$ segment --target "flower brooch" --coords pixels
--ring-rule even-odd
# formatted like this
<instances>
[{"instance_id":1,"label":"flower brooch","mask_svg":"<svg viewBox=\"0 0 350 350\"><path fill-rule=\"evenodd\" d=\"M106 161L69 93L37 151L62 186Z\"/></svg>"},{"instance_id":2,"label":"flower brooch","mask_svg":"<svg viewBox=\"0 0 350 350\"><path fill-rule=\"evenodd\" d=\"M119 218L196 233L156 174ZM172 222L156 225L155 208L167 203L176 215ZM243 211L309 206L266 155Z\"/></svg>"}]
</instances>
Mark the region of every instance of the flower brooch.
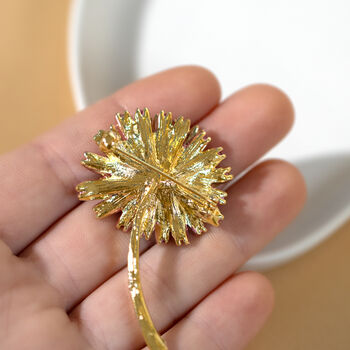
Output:
<instances>
[{"instance_id":1,"label":"flower brooch","mask_svg":"<svg viewBox=\"0 0 350 350\"><path fill-rule=\"evenodd\" d=\"M80 200L102 200L93 208L98 218L102 218L121 211L117 227L122 227L126 230L131 229L131 233L128 258L128 268L129 290L145 341L150 349L168 349L156 330L146 307L140 282L139 265L139 240L144 235L148 240L153 232L158 243L167 243L171 235L177 245L188 244L187 227L199 235L206 231L205 222L217 226L223 217L218 208L218 204L224 204L226 192L213 187L212 183L221 183L231 180L230 168L216 168L224 158L221 147L205 149L211 139L197 126L190 127L190 121L181 117L173 121L171 113L166 114L162 111L152 119L146 107L142 113L138 108L134 116L126 112L116 115L116 125L112 125L108 131L100 130L94 138L104 156L86 152L82 165L102 175L102 179L82 182L76 187Z\"/></svg>"}]
</instances>

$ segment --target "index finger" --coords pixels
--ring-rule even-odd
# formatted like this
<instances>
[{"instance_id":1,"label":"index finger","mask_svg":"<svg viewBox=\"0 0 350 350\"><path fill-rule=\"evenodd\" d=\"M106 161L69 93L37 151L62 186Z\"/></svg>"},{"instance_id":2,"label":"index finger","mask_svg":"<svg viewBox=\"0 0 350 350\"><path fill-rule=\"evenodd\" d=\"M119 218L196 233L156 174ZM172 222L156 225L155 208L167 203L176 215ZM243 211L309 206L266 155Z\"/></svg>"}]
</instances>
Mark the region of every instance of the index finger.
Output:
<instances>
[{"instance_id":1,"label":"index finger","mask_svg":"<svg viewBox=\"0 0 350 350\"><path fill-rule=\"evenodd\" d=\"M92 175L79 164L84 152L97 150L91 139L99 129L107 128L112 124L115 113L126 110L133 111L137 108L148 107L152 115L161 110L171 111L175 115L183 115L195 121L210 112L218 104L220 97L220 88L214 75L202 67L188 66L168 70L139 81L128 86L67 120L55 129L43 135L29 144L2 156L0 160L0 190L4 205L0 217L0 239L4 240L15 253L19 252L53 223L79 203L74 188L77 183Z\"/></svg>"}]
</instances>

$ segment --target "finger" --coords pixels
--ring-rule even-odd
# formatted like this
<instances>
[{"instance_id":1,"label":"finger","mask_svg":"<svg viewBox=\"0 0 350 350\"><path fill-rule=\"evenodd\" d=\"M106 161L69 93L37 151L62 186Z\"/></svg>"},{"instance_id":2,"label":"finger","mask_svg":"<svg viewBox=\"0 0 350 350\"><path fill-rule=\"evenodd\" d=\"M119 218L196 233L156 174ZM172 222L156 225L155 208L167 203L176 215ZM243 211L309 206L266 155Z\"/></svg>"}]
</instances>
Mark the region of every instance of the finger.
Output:
<instances>
[{"instance_id":1,"label":"finger","mask_svg":"<svg viewBox=\"0 0 350 350\"><path fill-rule=\"evenodd\" d=\"M55 290L43 279L35 268L18 257L13 255L10 249L4 242L0 240L0 303L1 307L0 320L0 339L1 349L48 349L54 340L56 349L91 349L90 345L85 340L70 321L67 314L63 311L61 300Z\"/></svg>"},{"instance_id":2,"label":"finger","mask_svg":"<svg viewBox=\"0 0 350 350\"><path fill-rule=\"evenodd\" d=\"M14 255L6 244L0 240L0 303L2 311L0 315L0 325L4 326L0 328L0 335L4 335L1 333L6 327L6 321L8 321L8 325L14 323L18 323L22 317L25 318L34 312L43 310L46 308L61 307L62 303L56 291L50 286L46 282L32 265L26 263L21 259ZM19 313L11 312L11 318L4 310L10 305L6 301L11 301L12 307L22 311ZM42 293L45 297L39 298Z\"/></svg>"},{"instance_id":3,"label":"finger","mask_svg":"<svg viewBox=\"0 0 350 350\"><path fill-rule=\"evenodd\" d=\"M212 139L210 146L222 146L227 157L220 166L231 166L233 174L237 175L274 146L289 132L294 120L294 111L290 99L280 90L270 85L258 84L241 89L221 104L207 117L201 121L200 125Z\"/></svg>"},{"instance_id":4,"label":"finger","mask_svg":"<svg viewBox=\"0 0 350 350\"><path fill-rule=\"evenodd\" d=\"M132 112L138 107L142 108L146 106L150 108L151 113L155 113L162 109L171 111L176 115L184 114L195 121L213 109L220 99L220 91L217 81L213 75L205 69L197 67L182 67L166 71L129 85L108 98L81 112L58 127L35 140L29 144L1 157L0 162L0 176L1 180L0 189L4 205L0 215L0 236L11 248L16 253L22 249L50 225L78 203L74 187L78 183L92 175L79 164L85 151L94 149L92 138L99 129L107 128L112 124L115 113L127 109ZM17 219L20 211L20 220Z\"/></svg>"},{"instance_id":5,"label":"finger","mask_svg":"<svg viewBox=\"0 0 350 350\"><path fill-rule=\"evenodd\" d=\"M145 298L156 327L160 331L164 331L225 280L253 254L259 250L291 221L301 209L305 198L305 187L302 177L295 167L282 161L267 161L256 167L229 189L228 204L222 209L226 217L220 227L213 228L201 237L192 238L190 246L180 248L174 245L155 245L142 255L140 259L141 273ZM91 342L98 342L102 337L110 348L136 348L143 345L143 341L127 290L127 271L125 269L114 276L88 296L71 314ZM92 326L98 324L98 329Z\"/></svg>"},{"instance_id":6,"label":"finger","mask_svg":"<svg viewBox=\"0 0 350 350\"><path fill-rule=\"evenodd\" d=\"M274 299L274 294L270 283L265 277L259 274L251 272L245 272L232 277L214 291L208 296L193 310L163 336L169 349L175 350L180 349L199 349L203 350L224 349L233 349L237 350L244 349L248 343L257 333L265 322L272 310Z\"/></svg>"},{"instance_id":7,"label":"finger","mask_svg":"<svg viewBox=\"0 0 350 350\"><path fill-rule=\"evenodd\" d=\"M121 268L125 267L129 236L122 232L114 230L114 217L101 221L96 220L91 210L93 203L84 203L68 215L24 252L24 255L35 261L49 280L63 295L69 308ZM270 149L276 141L282 138L290 128L293 120L293 110L287 97L277 89L269 86L259 85L249 87L239 91L221 105L201 122L209 131L209 135L215 133L219 124L223 132L219 135L213 135L228 148L227 156L228 164L232 164L235 173L240 172L247 164L256 160L258 156ZM153 243L142 241L141 252ZM245 153L245 158L238 157L238 149ZM255 107L258 111L254 111L251 106Z\"/></svg>"}]
</instances>

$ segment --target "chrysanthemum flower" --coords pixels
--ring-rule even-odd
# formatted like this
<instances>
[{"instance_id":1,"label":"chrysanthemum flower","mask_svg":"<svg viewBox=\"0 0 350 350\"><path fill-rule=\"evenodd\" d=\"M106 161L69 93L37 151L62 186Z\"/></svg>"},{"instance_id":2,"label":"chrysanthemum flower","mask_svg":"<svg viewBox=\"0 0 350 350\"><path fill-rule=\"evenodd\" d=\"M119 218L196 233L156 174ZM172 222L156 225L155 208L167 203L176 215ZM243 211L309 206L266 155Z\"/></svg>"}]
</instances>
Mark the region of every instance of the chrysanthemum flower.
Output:
<instances>
[{"instance_id":1,"label":"chrysanthemum flower","mask_svg":"<svg viewBox=\"0 0 350 350\"><path fill-rule=\"evenodd\" d=\"M139 234L149 238L155 229L157 242L168 242L170 233L178 245L189 242L186 231L186 225L199 235L206 230L204 223L216 225L223 217L217 206L218 203L223 204L226 193L213 187L212 184L230 180L232 176L227 174L231 168L215 168L226 157L220 154L221 148L205 149L210 140L198 126L190 127L190 121L180 117L173 122L171 113L159 112L152 121L148 109L142 112L138 109L133 119L128 112L116 115L117 125L112 127L107 131L99 131L94 140L106 157L91 153L86 153L83 165L104 176L101 180L83 182L77 186L80 200L89 200L98 199L103 200L93 208L99 218L122 211L117 227L128 229L132 224L139 228Z\"/></svg>"}]
</instances>

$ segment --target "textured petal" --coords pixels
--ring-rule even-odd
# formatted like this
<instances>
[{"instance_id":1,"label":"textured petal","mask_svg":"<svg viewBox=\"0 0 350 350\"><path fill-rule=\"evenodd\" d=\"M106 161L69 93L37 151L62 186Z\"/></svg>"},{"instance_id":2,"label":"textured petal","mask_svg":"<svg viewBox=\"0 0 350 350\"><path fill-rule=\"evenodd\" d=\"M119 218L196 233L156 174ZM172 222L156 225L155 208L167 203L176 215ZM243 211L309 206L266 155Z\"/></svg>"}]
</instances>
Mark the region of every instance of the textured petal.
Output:
<instances>
[{"instance_id":1,"label":"textured petal","mask_svg":"<svg viewBox=\"0 0 350 350\"><path fill-rule=\"evenodd\" d=\"M159 199L157 203L156 216L156 221L157 221L155 229L156 233L156 239L158 243L165 242L166 244L169 240L170 226L169 224L170 220L169 216L168 205L163 206L160 200Z\"/></svg>"},{"instance_id":2,"label":"textured petal","mask_svg":"<svg viewBox=\"0 0 350 350\"><path fill-rule=\"evenodd\" d=\"M190 121L188 120L184 120L184 118L183 117L179 117L175 122L173 128L173 136L169 143L168 149L168 153L169 161L171 165L170 170L176 166L177 161L182 154L183 152L183 143L189 131L190 125Z\"/></svg>"},{"instance_id":3,"label":"textured petal","mask_svg":"<svg viewBox=\"0 0 350 350\"><path fill-rule=\"evenodd\" d=\"M136 121L132 118L128 112L123 113L125 114L120 115L119 113L115 116L118 124L118 128L120 131L122 137L126 139L126 143L128 144L127 148L128 152L134 155L139 158L144 160L144 154L143 143L140 134L138 125Z\"/></svg>"},{"instance_id":4,"label":"textured petal","mask_svg":"<svg viewBox=\"0 0 350 350\"><path fill-rule=\"evenodd\" d=\"M180 176L189 172L199 171L207 167L214 169L224 158L225 160L225 155L218 153L222 151L222 147L218 147L204 151L199 153L195 156L187 161L185 159L181 164L177 164L175 169L177 174Z\"/></svg>"},{"instance_id":5,"label":"textured petal","mask_svg":"<svg viewBox=\"0 0 350 350\"><path fill-rule=\"evenodd\" d=\"M210 137L204 139L204 137L206 133L204 131L200 131L198 127L193 127L190 131L187 138L184 143L186 147L184 148L183 152L176 165L175 168L180 168L185 164L183 163L187 163L193 158L202 152L210 141Z\"/></svg>"},{"instance_id":6,"label":"textured petal","mask_svg":"<svg viewBox=\"0 0 350 350\"><path fill-rule=\"evenodd\" d=\"M172 136L172 126L171 122L172 120L172 116L169 112L166 116L163 110L156 116L157 124L157 129L155 133L156 141L156 150L157 154L158 162L163 169L168 169L170 166L170 162L168 156L168 148L170 140Z\"/></svg>"},{"instance_id":7,"label":"textured petal","mask_svg":"<svg viewBox=\"0 0 350 350\"><path fill-rule=\"evenodd\" d=\"M123 209L122 214L119 219L117 225L117 229L124 228L125 231L129 229L133 221L136 214L138 208L138 204L140 200L138 196L137 198L132 199L129 203L127 203Z\"/></svg>"},{"instance_id":8,"label":"textured petal","mask_svg":"<svg viewBox=\"0 0 350 350\"><path fill-rule=\"evenodd\" d=\"M108 153L107 158L93 153L87 152L85 155L85 160L82 161L82 164L86 167L93 170L98 173L105 175L113 175L114 179L118 178L123 179L127 178L131 178L136 175L137 171L136 169L130 166L123 162L116 156L112 153Z\"/></svg>"},{"instance_id":9,"label":"textured petal","mask_svg":"<svg viewBox=\"0 0 350 350\"><path fill-rule=\"evenodd\" d=\"M155 166L156 162L156 151L154 135L152 131L151 121L148 109L145 109L143 115L138 109L135 117L135 121L137 122L143 146L142 146L144 154L144 161L148 162Z\"/></svg>"},{"instance_id":10,"label":"textured petal","mask_svg":"<svg viewBox=\"0 0 350 350\"><path fill-rule=\"evenodd\" d=\"M102 130L98 130L100 131L94 136L94 139L97 144L102 151L106 153L115 148L117 143L122 140L121 139L120 137L117 133L113 127L111 127L111 129L106 131Z\"/></svg>"},{"instance_id":11,"label":"textured petal","mask_svg":"<svg viewBox=\"0 0 350 350\"><path fill-rule=\"evenodd\" d=\"M135 193L130 193L126 194L122 194L114 195L106 199L98 204L93 208L97 216L97 217L102 218L113 214L119 211L131 200L135 197Z\"/></svg>"},{"instance_id":12,"label":"textured petal","mask_svg":"<svg viewBox=\"0 0 350 350\"><path fill-rule=\"evenodd\" d=\"M225 198L228 194L226 192L215 188L211 186L211 181L207 181L199 176L194 177L196 178L190 178L186 177L186 178L181 177L179 180L190 188L199 192L206 198L208 202L211 201L216 203L225 204ZM203 199L201 198L197 198L197 201L203 201ZM196 199L195 195L191 198ZM185 182L187 179L187 183Z\"/></svg>"},{"instance_id":13,"label":"textured petal","mask_svg":"<svg viewBox=\"0 0 350 350\"><path fill-rule=\"evenodd\" d=\"M126 111L122 114L117 113L116 116L117 125L118 129L121 134L121 136L125 139L131 136L135 130L134 129L134 125L135 125L134 121L132 117L128 111Z\"/></svg>"},{"instance_id":14,"label":"textured petal","mask_svg":"<svg viewBox=\"0 0 350 350\"><path fill-rule=\"evenodd\" d=\"M203 178L209 181L211 181L210 184L213 183L223 183L229 181L233 179L233 177L231 174L227 174L231 171L231 167L226 167L228 168L219 168L215 169L205 177Z\"/></svg>"},{"instance_id":15,"label":"textured petal","mask_svg":"<svg viewBox=\"0 0 350 350\"><path fill-rule=\"evenodd\" d=\"M199 126L197 125L196 125L192 127L187 135L187 136L184 142L184 147L187 148L191 143L192 145L193 140L200 135L200 134L205 135L205 132L200 130Z\"/></svg>"},{"instance_id":16,"label":"textured petal","mask_svg":"<svg viewBox=\"0 0 350 350\"><path fill-rule=\"evenodd\" d=\"M170 199L171 217L170 224L172 235L177 245L181 245L182 241L186 244L190 244L189 243L186 232L186 222L185 217L183 214L183 210L176 196L173 191L170 194Z\"/></svg>"},{"instance_id":17,"label":"textured petal","mask_svg":"<svg viewBox=\"0 0 350 350\"><path fill-rule=\"evenodd\" d=\"M199 235L207 231L206 227L204 226L203 221L200 217L196 216L192 211L187 211L185 214L186 219L186 223L195 233Z\"/></svg>"},{"instance_id":18,"label":"textured petal","mask_svg":"<svg viewBox=\"0 0 350 350\"><path fill-rule=\"evenodd\" d=\"M197 217L204 222L217 226L219 221L223 219L223 215L222 215L217 207L207 202L201 201L194 201L191 199L189 199L185 192L179 188L175 192L175 193L180 202L182 207L184 208L184 212Z\"/></svg>"},{"instance_id":19,"label":"textured petal","mask_svg":"<svg viewBox=\"0 0 350 350\"><path fill-rule=\"evenodd\" d=\"M130 179L121 180L105 179L93 181L86 181L79 184L76 188L79 193L79 199L82 200L103 199L107 196L116 194L122 191L132 191L143 183L141 176L136 182L134 177L132 182Z\"/></svg>"},{"instance_id":20,"label":"textured petal","mask_svg":"<svg viewBox=\"0 0 350 350\"><path fill-rule=\"evenodd\" d=\"M233 175L227 173L231 171L231 167L212 169L207 167L197 171L198 170L190 171L186 172L186 178L190 180L187 182L199 187L204 186L210 186L214 183L220 183L229 181L233 179Z\"/></svg>"},{"instance_id":21,"label":"textured petal","mask_svg":"<svg viewBox=\"0 0 350 350\"><path fill-rule=\"evenodd\" d=\"M137 211L135 219L135 224L139 229L140 235L144 234L146 239L149 239L151 234L154 230L156 221L156 214L157 200L154 194L150 194L147 199L142 202Z\"/></svg>"},{"instance_id":22,"label":"textured petal","mask_svg":"<svg viewBox=\"0 0 350 350\"><path fill-rule=\"evenodd\" d=\"M145 235L146 239L150 239L149 238L154 229L156 220L156 216L157 200L155 193L157 186L157 181L153 181L146 185L142 194L139 202L134 224L139 230L139 235Z\"/></svg>"}]
</instances>

